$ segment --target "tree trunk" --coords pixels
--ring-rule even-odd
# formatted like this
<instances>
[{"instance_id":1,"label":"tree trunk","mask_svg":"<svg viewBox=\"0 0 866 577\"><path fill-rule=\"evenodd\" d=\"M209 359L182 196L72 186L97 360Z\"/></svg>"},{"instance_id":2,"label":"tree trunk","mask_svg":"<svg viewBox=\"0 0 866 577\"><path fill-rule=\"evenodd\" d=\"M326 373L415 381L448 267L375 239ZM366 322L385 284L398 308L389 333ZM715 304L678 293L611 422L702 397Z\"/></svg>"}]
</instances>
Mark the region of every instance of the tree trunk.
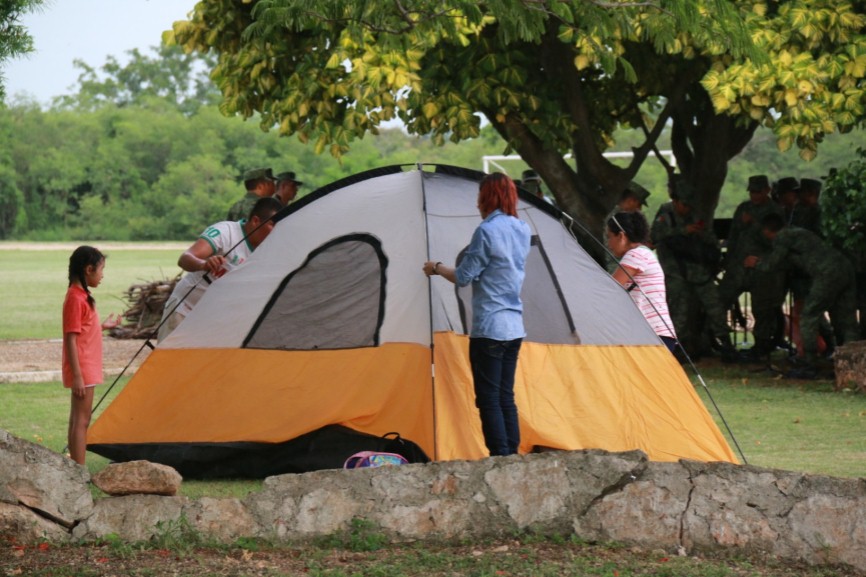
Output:
<instances>
[{"instance_id":1,"label":"tree trunk","mask_svg":"<svg viewBox=\"0 0 866 577\"><path fill-rule=\"evenodd\" d=\"M718 203L721 190L726 178L728 162L743 150L750 140L758 126L756 122L750 121L744 124L742 119L726 115L719 115L714 112L709 97L700 85L694 85L681 105L675 108L672 114L673 123L671 135L672 148L681 172L697 193L698 203L695 209L703 220L711 222Z\"/></svg>"},{"instance_id":2,"label":"tree trunk","mask_svg":"<svg viewBox=\"0 0 866 577\"><path fill-rule=\"evenodd\" d=\"M652 127L641 126L646 140L633 150L634 156L628 167L617 166L604 157L592 120L597 113L588 94L587 79L574 71L574 50L556 37L556 28L551 28L538 47L527 47L540 51L543 76L546 82L557 83L563 87L560 106L577 128L571 144L573 165L564 159L561 150L551 150L535 132L526 117L512 113L503 119L492 110L482 110L498 132L542 178L552 193L559 207L577 222L575 232L584 248L600 263L605 262L604 218L617 203L622 192L654 148L668 120L672 120L672 147L682 174L697 192L699 201L696 210L703 220L711 222L727 172L727 162L739 153L750 140L758 124L715 113L709 97L697 81L705 72L707 64L700 60L683 61L666 67L675 77L667 83L664 105ZM624 109L606 113L629 119L630 123L642 122L644 117L636 101ZM653 74L654 64L663 64L650 59L643 74Z\"/></svg>"}]
</instances>

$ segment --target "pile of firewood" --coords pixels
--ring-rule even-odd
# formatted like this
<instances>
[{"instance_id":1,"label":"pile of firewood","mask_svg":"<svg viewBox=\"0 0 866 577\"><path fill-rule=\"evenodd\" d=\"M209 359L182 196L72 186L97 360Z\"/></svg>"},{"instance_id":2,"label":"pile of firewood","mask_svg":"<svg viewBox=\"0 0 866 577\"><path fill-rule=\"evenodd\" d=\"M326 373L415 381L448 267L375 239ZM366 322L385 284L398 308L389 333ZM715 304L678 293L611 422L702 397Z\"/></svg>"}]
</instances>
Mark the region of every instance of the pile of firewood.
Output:
<instances>
[{"instance_id":1,"label":"pile of firewood","mask_svg":"<svg viewBox=\"0 0 866 577\"><path fill-rule=\"evenodd\" d=\"M171 279L159 280L143 284L134 284L128 288L123 298L127 302L128 308L122 313L123 323L109 332L112 337L120 339L146 339L155 336L155 332L161 320L165 302L171 294L181 275Z\"/></svg>"}]
</instances>

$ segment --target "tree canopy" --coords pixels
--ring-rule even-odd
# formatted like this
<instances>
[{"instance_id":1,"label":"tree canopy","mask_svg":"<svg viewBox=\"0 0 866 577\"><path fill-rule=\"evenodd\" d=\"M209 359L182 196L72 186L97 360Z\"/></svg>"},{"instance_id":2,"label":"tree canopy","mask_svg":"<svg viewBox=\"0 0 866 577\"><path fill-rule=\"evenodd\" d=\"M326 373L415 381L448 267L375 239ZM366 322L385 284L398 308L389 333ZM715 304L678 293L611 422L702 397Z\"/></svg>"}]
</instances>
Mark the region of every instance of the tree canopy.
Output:
<instances>
[{"instance_id":1,"label":"tree canopy","mask_svg":"<svg viewBox=\"0 0 866 577\"><path fill-rule=\"evenodd\" d=\"M779 148L784 151L796 145L804 159L813 159L824 136L837 131L847 132L863 122L866 97L866 8L862 2L839 0L798 0L778 2L755 1L744 14L756 48L773 56L765 61L718 59L700 83L709 93L716 111L735 116L745 116L772 129L777 136Z\"/></svg>"},{"instance_id":2,"label":"tree canopy","mask_svg":"<svg viewBox=\"0 0 866 577\"><path fill-rule=\"evenodd\" d=\"M4 0L0 5L0 67L8 60L32 52L33 48L33 41L27 30L20 22L22 16L39 8L42 4L43 0ZM2 75L0 75L0 101L5 97L5 86Z\"/></svg>"},{"instance_id":3,"label":"tree canopy","mask_svg":"<svg viewBox=\"0 0 866 577\"><path fill-rule=\"evenodd\" d=\"M703 0L616 2L585 0L540 2L533 0L442 1L225 0L199 3L188 21L177 22L167 38L189 50L214 51L218 60L212 76L223 95L222 111L259 119L261 126L314 143L317 151L343 155L352 141L399 117L410 132L456 141L477 136L482 113L512 148L540 173L566 211L590 224L599 221L643 163L668 124L678 167L702 195L701 212L711 218L731 159L744 149L760 124L773 128L783 149L796 143L809 159L825 133L855 125L862 117L859 83L862 3L844 0L738 0L734 2ZM602 157L618 128L638 128L645 138L633 147L634 159L624 167Z\"/></svg>"},{"instance_id":4,"label":"tree canopy","mask_svg":"<svg viewBox=\"0 0 866 577\"><path fill-rule=\"evenodd\" d=\"M642 2L538 2L533 0L374 2L286 0L199 2L189 21L177 22L168 38L191 50L216 51L218 63L211 75L223 94L223 112L258 117L262 126L315 143L317 150L343 155L351 141L377 129L383 121L399 117L411 133L431 135L436 141L456 141L478 135L481 112L514 150L541 174L565 210L590 222L604 215L651 151L686 88L700 79L702 68L687 66L677 77L667 74L667 58L690 61L701 55L747 55L750 43L741 18L730 2L711 0L662 0ZM628 167L619 167L602 156L618 126L645 128L646 136ZM573 154L573 164L562 160L565 153Z\"/></svg>"},{"instance_id":5,"label":"tree canopy","mask_svg":"<svg viewBox=\"0 0 866 577\"><path fill-rule=\"evenodd\" d=\"M716 19L701 18L709 12L726 17L731 28L739 22L725 2L668 1L635 3L503 1L486 2L464 1L371 2L286 0L199 2L191 20L175 23L174 36L186 49L216 50L219 60L212 76L224 95L224 110L248 117L258 114L264 127L314 140L321 151L328 147L334 155L344 152L350 140L398 116L412 132L457 140L477 136L480 119L473 113L483 111L491 121L505 122L509 116L525 117L542 139L565 152L573 147L573 132L582 127L562 106L564 86L551 83L551 73L586 70L586 78L636 77L632 64L625 58L626 42L650 41L663 53L683 53L690 31L713 53L729 53L742 43L732 44L743 35L732 34ZM543 55L564 68L544 74L538 66ZM606 137L616 120L610 116L594 119ZM540 54L561 47L563 54Z\"/></svg>"},{"instance_id":6,"label":"tree canopy","mask_svg":"<svg viewBox=\"0 0 866 577\"><path fill-rule=\"evenodd\" d=\"M122 107L133 105L144 106L148 100L160 100L186 114L192 114L202 106L216 104L221 96L208 76L214 64L213 59L207 55L195 55L185 54L176 46L161 45L154 49L154 55L143 53L138 49L128 51L128 62L122 65L115 56L109 55L103 65L96 68L81 60L74 60L74 66L81 71L77 80L78 90L74 93L55 98L54 106L81 110L94 110L107 105Z\"/></svg>"},{"instance_id":7,"label":"tree canopy","mask_svg":"<svg viewBox=\"0 0 866 577\"><path fill-rule=\"evenodd\" d=\"M161 47L148 54L133 50L124 66L113 56L98 68L80 62L81 73L76 91L55 99L48 110L19 97L0 109L0 238L149 240L192 239L208 225L224 219L230 206L244 193L240 175L247 169L270 165L276 173L292 169L306 183L300 194L354 173L380 166L384 157L389 163L448 162L464 166L476 166L485 152L502 146L490 128L462 147L431 147L428 139L410 138L397 128L385 131L374 141L368 139L341 160L314 153L311 146L260 130L258 125L222 115L213 103L216 89L207 77L207 62L184 54L178 47Z\"/></svg>"}]
</instances>

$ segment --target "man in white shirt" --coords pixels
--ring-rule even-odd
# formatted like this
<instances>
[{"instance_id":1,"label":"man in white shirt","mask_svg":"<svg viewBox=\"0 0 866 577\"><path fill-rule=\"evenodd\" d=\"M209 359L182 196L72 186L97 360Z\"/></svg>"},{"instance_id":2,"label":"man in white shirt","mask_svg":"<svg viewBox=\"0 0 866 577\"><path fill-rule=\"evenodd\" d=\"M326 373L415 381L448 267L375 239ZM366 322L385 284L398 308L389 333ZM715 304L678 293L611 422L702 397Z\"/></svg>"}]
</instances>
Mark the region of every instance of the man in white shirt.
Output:
<instances>
[{"instance_id":1,"label":"man in white shirt","mask_svg":"<svg viewBox=\"0 0 866 577\"><path fill-rule=\"evenodd\" d=\"M166 301L157 339L159 343L172 332L192 310L212 282L245 262L260 243L268 236L274 225L272 218L282 207L281 203L273 197L265 197L258 200L253 207L247 220L218 222L205 229L195 242L180 255L177 265L188 272L176 285L171 295Z\"/></svg>"}]
</instances>

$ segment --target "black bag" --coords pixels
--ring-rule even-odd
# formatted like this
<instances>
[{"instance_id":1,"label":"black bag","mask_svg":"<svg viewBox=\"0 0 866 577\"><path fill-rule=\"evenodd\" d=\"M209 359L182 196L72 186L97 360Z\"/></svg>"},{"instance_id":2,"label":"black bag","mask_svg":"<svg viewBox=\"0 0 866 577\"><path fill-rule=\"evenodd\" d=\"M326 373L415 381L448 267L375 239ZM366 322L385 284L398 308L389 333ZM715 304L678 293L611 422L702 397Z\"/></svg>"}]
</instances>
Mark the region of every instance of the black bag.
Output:
<instances>
[{"instance_id":1,"label":"black bag","mask_svg":"<svg viewBox=\"0 0 866 577\"><path fill-rule=\"evenodd\" d=\"M394 432L390 432L380 437L364 433L339 425L329 425L297 438L287 443L292 449L281 465L289 472L303 472L315 470L342 468L347 458L356 453L366 451L394 453L403 456L410 463L426 463L431 460L418 445Z\"/></svg>"},{"instance_id":2,"label":"black bag","mask_svg":"<svg viewBox=\"0 0 866 577\"><path fill-rule=\"evenodd\" d=\"M429 458L419 446L413 442L403 438L396 432L389 432L382 436L386 441L384 452L396 453L406 458L409 463L426 463L431 462Z\"/></svg>"}]
</instances>

